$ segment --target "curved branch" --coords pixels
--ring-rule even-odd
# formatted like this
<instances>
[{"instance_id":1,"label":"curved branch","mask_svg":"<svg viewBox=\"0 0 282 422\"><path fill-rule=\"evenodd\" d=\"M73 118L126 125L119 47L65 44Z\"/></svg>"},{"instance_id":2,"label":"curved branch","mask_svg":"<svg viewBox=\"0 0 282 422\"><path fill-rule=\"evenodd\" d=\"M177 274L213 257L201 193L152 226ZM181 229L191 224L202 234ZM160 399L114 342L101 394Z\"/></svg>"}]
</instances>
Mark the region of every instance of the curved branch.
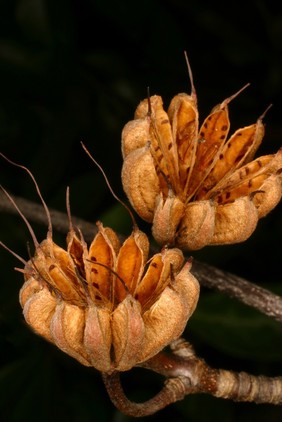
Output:
<instances>
[{"instance_id":1,"label":"curved branch","mask_svg":"<svg viewBox=\"0 0 282 422\"><path fill-rule=\"evenodd\" d=\"M193 263L192 271L202 286L217 290L244 303L249 306L254 308L266 315L282 323L282 298L271 292L242 278L219 269L213 266L194 260ZM16 202L27 218L32 221L46 225L46 216L43 207L31 201L21 198L13 196ZM69 229L69 223L66 214L52 209L50 209L53 227L58 231L62 233L67 233ZM73 225L79 227L83 233L86 241L91 241L97 232L97 226L77 217L72 217ZM5 195L0 190L0 211L12 214L17 214L17 211ZM120 236L122 240L125 238Z\"/></svg>"},{"instance_id":2,"label":"curved branch","mask_svg":"<svg viewBox=\"0 0 282 422\"><path fill-rule=\"evenodd\" d=\"M220 398L230 399L234 401L243 402L266 403L280 405L282 404L282 377L274 377L256 376L243 372L236 372L220 369L215 369L208 366L204 360L197 357L191 345L183 339L179 339L171 344L172 354L161 352L146 362L138 366L160 373L167 378L161 391L151 399L141 403L132 402L126 396L122 387L120 377L120 373L116 372L109 374L103 373L103 380L111 400L118 409L123 413L133 417L148 416L162 409L168 405L184 398L185 395L199 393L205 393Z\"/></svg>"},{"instance_id":3,"label":"curved branch","mask_svg":"<svg viewBox=\"0 0 282 422\"><path fill-rule=\"evenodd\" d=\"M173 353L169 354L161 352L140 366L147 368L167 377L182 377L180 379L189 378L189 387L186 391L186 394L192 393L206 393L218 397L243 402L266 403L280 405L282 404L282 377L276 377L256 376L243 372L237 372L209 367L204 360L197 357L190 343L180 338L170 345Z\"/></svg>"},{"instance_id":4,"label":"curved branch","mask_svg":"<svg viewBox=\"0 0 282 422\"><path fill-rule=\"evenodd\" d=\"M122 387L120 379L120 372L114 372L111 374L103 373L102 376L106 389L113 404L123 413L129 416L138 417L148 416L153 414L162 409L168 405L184 398L187 389L185 385L186 379L182 382L181 378L169 378L165 383L161 391L152 398L142 403L131 402L126 396Z\"/></svg>"}]
</instances>

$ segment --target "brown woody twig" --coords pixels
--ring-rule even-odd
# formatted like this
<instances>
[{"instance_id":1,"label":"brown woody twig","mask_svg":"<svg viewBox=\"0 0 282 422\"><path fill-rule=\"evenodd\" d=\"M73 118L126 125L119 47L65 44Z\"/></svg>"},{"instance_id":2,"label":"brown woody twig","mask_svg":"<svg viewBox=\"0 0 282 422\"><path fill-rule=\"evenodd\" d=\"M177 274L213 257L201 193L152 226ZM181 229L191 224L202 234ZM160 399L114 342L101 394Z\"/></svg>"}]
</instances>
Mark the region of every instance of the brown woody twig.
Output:
<instances>
[{"instance_id":1,"label":"brown woody twig","mask_svg":"<svg viewBox=\"0 0 282 422\"><path fill-rule=\"evenodd\" d=\"M282 404L282 377L274 377L254 376L244 372L236 372L220 369L215 369L208 366L205 361L196 356L192 347L189 343L182 339L177 339L171 346L172 354L161 352L140 366L154 371L166 377L165 383L162 389L154 398L142 403L131 402L125 395L120 382L120 375L117 371L111 374L103 374L103 379L109 395L112 401L119 410L125 414L136 417L147 416L152 414L160 410L168 405L184 398L185 395L199 393L206 393L218 397L243 402Z\"/></svg>"}]
</instances>

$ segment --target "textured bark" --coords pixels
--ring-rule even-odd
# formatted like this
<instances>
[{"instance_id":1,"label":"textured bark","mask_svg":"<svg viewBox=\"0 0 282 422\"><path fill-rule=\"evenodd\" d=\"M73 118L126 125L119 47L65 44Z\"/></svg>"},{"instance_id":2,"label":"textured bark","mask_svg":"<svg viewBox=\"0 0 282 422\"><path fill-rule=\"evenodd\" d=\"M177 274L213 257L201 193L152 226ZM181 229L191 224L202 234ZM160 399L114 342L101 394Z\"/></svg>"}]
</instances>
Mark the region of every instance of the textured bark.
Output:
<instances>
[{"instance_id":1,"label":"textured bark","mask_svg":"<svg viewBox=\"0 0 282 422\"><path fill-rule=\"evenodd\" d=\"M110 374L103 374L103 379L110 398L117 408L123 413L131 416L138 417L150 415L162 409L168 405L182 399L188 394L205 393L213 396L240 402L269 403L278 405L282 405L282 377L275 377L255 376L242 372L236 372L225 370L211 368L201 359L196 356L191 345L183 339L179 339L171 344L172 354L162 352L140 366L156 372L166 377L166 380L163 387L159 393L151 399L142 403L132 402L126 397L122 388L119 373Z\"/></svg>"}]
</instances>

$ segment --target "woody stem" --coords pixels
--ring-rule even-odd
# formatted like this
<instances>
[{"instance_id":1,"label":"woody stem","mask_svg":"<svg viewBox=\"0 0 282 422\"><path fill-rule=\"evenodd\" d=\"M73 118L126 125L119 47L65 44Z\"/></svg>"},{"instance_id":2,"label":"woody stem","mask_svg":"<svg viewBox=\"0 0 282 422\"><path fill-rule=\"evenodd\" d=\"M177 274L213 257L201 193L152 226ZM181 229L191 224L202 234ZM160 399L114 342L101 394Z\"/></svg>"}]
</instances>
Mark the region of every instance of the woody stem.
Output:
<instances>
[{"instance_id":1,"label":"woody stem","mask_svg":"<svg viewBox=\"0 0 282 422\"><path fill-rule=\"evenodd\" d=\"M217 290L246 304L247 305L257 309L262 313L282 323L282 299L279 295L274 294L263 288L231 273L223 271L215 267L205 263L194 260L192 267L192 272L198 280L202 286Z\"/></svg>"},{"instance_id":2,"label":"woody stem","mask_svg":"<svg viewBox=\"0 0 282 422\"><path fill-rule=\"evenodd\" d=\"M243 372L236 372L220 369L215 369L208 366L203 359L197 357L191 345L183 339L180 338L171 344L172 354L161 352L146 362L142 363L140 366L158 373L167 378L161 391L151 399L142 403L131 402L126 396L122 387L119 372L115 372L111 374L103 373L103 379L108 393L113 403L121 412L130 416L138 417L151 415L170 404L183 399L185 395L197 393L205 393L218 397L243 402L266 403L282 405L282 377L274 377L256 376Z\"/></svg>"},{"instance_id":3,"label":"woody stem","mask_svg":"<svg viewBox=\"0 0 282 422\"><path fill-rule=\"evenodd\" d=\"M29 200L13 195L11 195L16 203L28 220L37 223L47 226L46 213L41 205ZM66 234L69 230L69 221L66 213L58 211L53 209L49 209L51 217L52 223L53 228L57 230L58 232ZM88 238L93 238L97 232L97 226L84 220L76 217L72 217L73 226L82 227L86 239L88 234ZM0 211L5 213L18 215L17 211L13 205L0 189Z\"/></svg>"},{"instance_id":4,"label":"woody stem","mask_svg":"<svg viewBox=\"0 0 282 422\"><path fill-rule=\"evenodd\" d=\"M127 398L121 385L120 376L120 372L114 372L111 374L103 373L102 376L104 383L110 398L114 405L123 413L129 416L140 417L151 415L162 409L168 405L184 398L187 387L180 377L174 378L169 378L165 383L161 391L152 398L142 403L132 402Z\"/></svg>"},{"instance_id":5,"label":"woody stem","mask_svg":"<svg viewBox=\"0 0 282 422\"><path fill-rule=\"evenodd\" d=\"M282 405L282 377L274 377L256 376L243 372L236 372L220 369L215 369L208 366L204 360L197 357L191 345L183 339L179 339L171 344L173 354L168 354L161 352L141 366L168 377L181 377L183 384L190 386L186 390L185 394L194 393L206 393L218 397L243 402L266 403ZM187 377L189 381L184 382Z\"/></svg>"}]
</instances>

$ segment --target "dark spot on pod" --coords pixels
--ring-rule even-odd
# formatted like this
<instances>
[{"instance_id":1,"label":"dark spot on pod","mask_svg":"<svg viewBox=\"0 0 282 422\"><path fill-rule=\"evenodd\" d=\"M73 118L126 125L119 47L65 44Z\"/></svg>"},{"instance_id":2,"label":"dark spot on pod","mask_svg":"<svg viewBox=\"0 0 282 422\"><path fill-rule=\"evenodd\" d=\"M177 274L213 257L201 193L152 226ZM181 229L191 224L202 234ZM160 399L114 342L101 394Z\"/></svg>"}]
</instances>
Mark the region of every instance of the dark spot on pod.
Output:
<instances>
[{"instance_id":1,"label":"dark spot on pod","mask_svg":"<svg viewBox=\"0 0 282 422\"><path fill-rule=\"evenodd\" d=\"M97 260L95 256L91 256L90 259L91 261L96 262Z\"/></svg>"},{"instance_id":2,"label":"dark spot on pod","mask_svg":"<svg viewBox=\"0 0 282 422\"><path fill-rule=\"evenodd\" d=\"M225 135L224 134L220 136L220 139L225 139Z\"/></svg>"},{"instance_id":3,"label":"dark spot on pod","mask_svg":"<svg viewBox=\"0 0 282 422\"><path fill-rule=\"evenodd\" d=\"M217 201L219 204L223 202L223 198L222 195L220 195L217 197Z\"/></svg>"},{"instance_id":4,"label":"dark spot on pod","mask_svg":"<svg viewBox=\"0 0 282 422\"><path fill-rule=\"evenodd\" d=\"M200 133L201 138L204 138L205 133L206 132L202 131Z\"/></svg>"},{"instance_id":5,"label":"dark spot on pod","mask_svg":"<svg viewBox=\"0 0 282 422\"><path fill-rule=\"evenodd\" d=\"M165 124L169 123L169 120L167 119L164 120L163 121L162 119L161 124Z\"/></svg>"},{"instance_id":6,"label":"dark spot on pod","mask_svg":"<svg viewBox=\"0 0 282 422\"><path fill-rule=\"evenodd\" d=\"M237 135L238 136L242 136L242 132L238 132Z\"/></svg>"},{"instance_id":7,"label":"dark spot on pod","mask_svg":"<svg viewBox=\"0 0 282 422\"><path fill-rule=\"evenodd\" d=\"M252 200L255 196L255 195L259 194L263 194L266 192L262 190L256 190L258 191L254 191L250 193L250 199Z\"/></svg>"},{"instance_id":8,"label":"dark spot on pod","mask_svg":"<svg viewBox=\"0 0 282 422\"><path fill-rule=\"evenodd\" d=\"M209 121L212 119L213 115L210 115L208 118Z\"/></svg>"},{"instance_id":9,"label":"dark spot on pod","mask_svg":"<svg viewBox=\"0 0 282 422\"><path fill-rule=\"evenodd\" d=\"M178 232L177 235L177 239L181 241L181 240L185 240L186 236L187 238L188 230L184 230L180 229L182 230Z\"/></svg>"},{"instance_id":10,"label":"dark spot on pod","mask_svg":"<svg viewBox=\"0 0 282 422\"><path fill-rule=\"evenodd\" d=\"M102 299L99 295L95 295L95 299L101 301Z\"/></svg>"},{"instance_id":11,"label":"dark spot on pod","mask_svg":"<svg viewBox=\"0 0 282 422\"><path fill-rule=\"evenodd\" d=\"M135 299L138 300L139 295L137 294L139 293L135 294Z\"/></svg>"},{"instance_id":12,"label":"dark spot on pod","mask_svg":"<svg viewBox=\"0 0 282 422\"><path fill-rule=\"evenodd\" d=\"M220 154L219 157L220 160L222 160L224 156L223 154Z\"/></svg>"},{"instance_id":13,"label":"dark spot on pod","mask_svg":"<svg viewBox=\"0 0 282 422\"><path fill-rule=\"evenodd\" d=\"M158 267L157 263L154 262L150 265L153 266L154 268L158 268Z\"/></svg>"},{"instance_id":14,"label":"dark spot on pod","mask_svg":"<svg viewBox=\"0 0 282 422\"><path fill-rule=\"evenodd\" d=\"M92 282L92 286L93 286L99 290L99 284L95 282Z\"/></svg>"},{"instance_id":15,"label":"dark spot on pod","mask_svg":"<svg viewBox=\"0 0 282 422\"><path fill-rule=\"evenodd\" d=\"M49 267L49 271L51 271L55 268L57 267L53 264L52 263Z\"/></svg>"},{"instance_id":16,"label":"dark spot on pod","mask_svg":"<svg viewBox=\"0 0 282 422\"><path fill-rule=\"evenodd\" d=\"M235 163L238 163L243 157L242 153L241 155L238 155L235 160Z\"/></svg>"},{"instance_id":17,"label":"dark spot on pod","mask_svg":"<svg viewBox=\"0 0 282 422\"><path fill-rule=\"evenodd\" d=\"M227 125L223 125L221 128L222 131L226 131L228 128L228 126Z\"/></svg>"},{"instance_id":18,"label":"dark spot on pod","mask_svg":"<svg viewBox=\"0 0 282 422\"><path fill-rule=\"evenodd\" d=\"M248 187L251 188L252 186L252 180L250 179L248 183Z\"/></svg>"},{"instance_id":19,"label":"dark spot on pod","mask_svg":"<svg viewBox=\"0 0 282 422\"><path fill-rule=\"evenodd\" d=\"M231 143L230 141L227 145L228 149L229 148L231 147Z\"/></svg>"},{"instance_id":20,"label":"dark spot on pod","mask_svg":"<svg viewBox=\"0 0 282 422\"><path fill-rule=\"evenodd\" d=\"M208 125L206 121L203 126L206 128L208 127Z\"/></svg>"},{"instance_id":21,"label":"dark spot on pod","mask_svg":"<svg viewBox=\"0 0 282 422\"><path fill-rule=\"evenodd\" d=\"M159 157L159 161L161 161L163 159L163 155L162 153Z\"/></svg>"},{"instance_id":22,"label":"dark spot on pod","mask_svg":"<svg viewBox=\"0 0 282 422\"><path fill-rule=\"evenodd\" d=\"M257 162L260 168L261 166L262 168L262 164L260 160L257 161Z\"/></svg>"},{"instance_id":23,"label":"dark spot on pod","mask_svg":"<svg viewBox=\"0 0 282 422\"><path fill-rule=\"evenodd\" d=\"M230 192L226 192L225 196L227 200L228 199L229 199L231 195L231 193Z\"/></svg>"},{"instance_id":24,"label":"dark spot on pod","mask_svg":"<svg viewBox=\"0 0 282 422\"><path fill-rule=\"evenodd\" d=\"M246 166L245 171L246 175L248 175L250 171L251 170L247 167Z\"/></svg>"},{"instance_id":25,"label":"dark spot on pod","mask_svg":"<svg viewBox=\"0 0 282 422\"><path fill-rule=\"evenodd\" d=\"M97 274L98 274L98 270L96 268L92 268L91 271L92 273Z\"/></svg>"},{"instance_id":26,"label":"dark spot on pod","mask_svg":"<svg viewBox=\"0 0 282 422\"><path fill-rule=\"evenodd\" d=\"M156 152L160 149L159 145L158 145L154 148L155 152Z\"/></svg>"},{"instance_id":27,"label":"dark spot on pod","mask_svg":"<svg viewBox=\"0 0 282 422\"><path fill-rule=\"evenodd\" d=\"M209 188L207 187L203 187L202 190L205 194L209 191Z\"/></svg>"},{"instance_id":28,"label":"dark spot on pod","mask_svg":"<svg viewBox=\"0 0 282 422\"><path fill-rule=\"evenodd\" d=\"M172 143L170 142L168 146L168 150L170 150L172 147Z\"/></svg>"}]
</instances>

